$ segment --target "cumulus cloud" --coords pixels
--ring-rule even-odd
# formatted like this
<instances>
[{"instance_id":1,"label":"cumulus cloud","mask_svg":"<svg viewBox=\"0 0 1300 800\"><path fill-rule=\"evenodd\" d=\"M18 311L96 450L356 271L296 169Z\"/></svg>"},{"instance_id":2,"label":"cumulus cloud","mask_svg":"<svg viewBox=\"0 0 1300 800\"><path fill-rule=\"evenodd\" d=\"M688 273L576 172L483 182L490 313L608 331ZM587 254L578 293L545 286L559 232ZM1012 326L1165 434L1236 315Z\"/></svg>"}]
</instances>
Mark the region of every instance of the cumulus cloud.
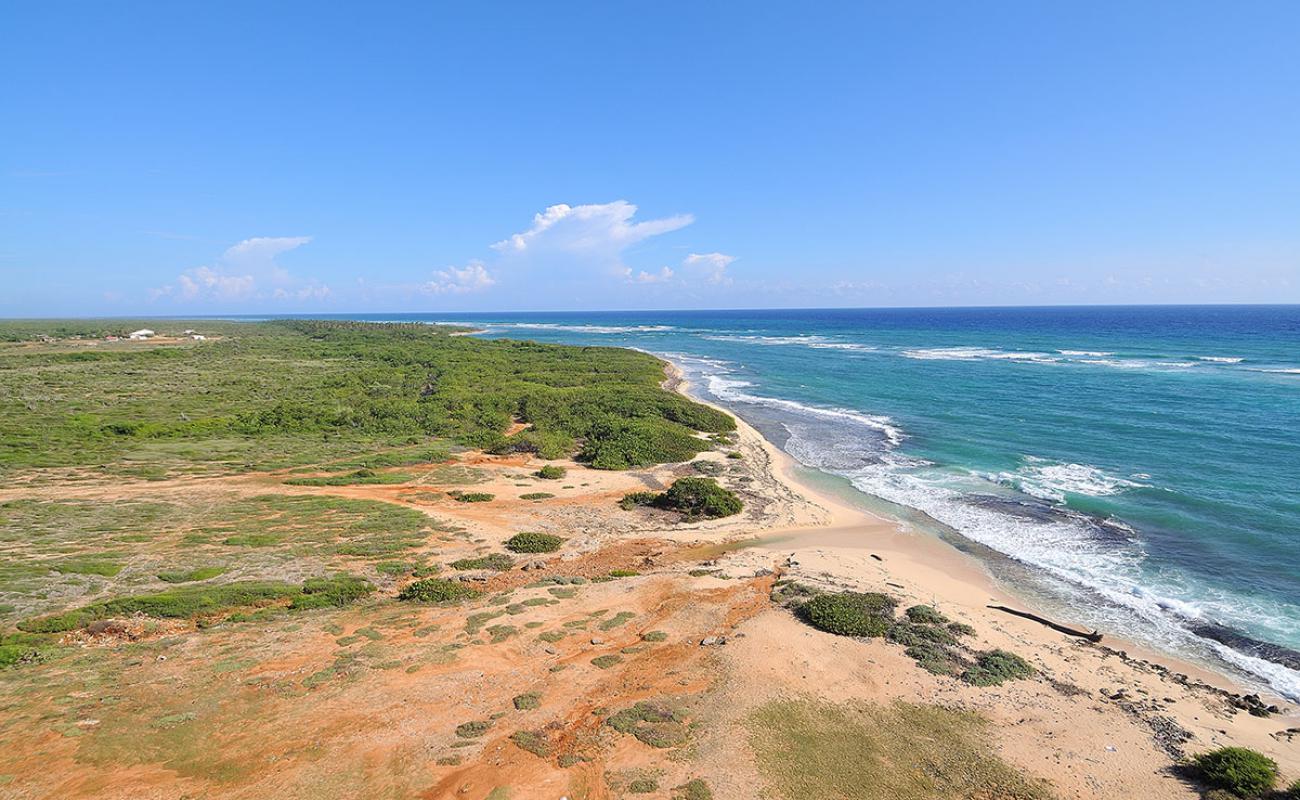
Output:
<instances>
[{"instance_id":1,"label":"cumulus cloud","mask_svg":"<svg viewBox=\"0 0 1300 800\"><path fill-rule=\"evenodd\" d=\"M535 215L531 228L494 244L492 248L506 258L552 254L560 254L623 272L622 253L629 247L646 239L683 228L695 221L692 215L684 214L644 221L632 221L638 210L632 203L620 200L609 203L572 206L565 204L553 205Z\"/></svg>"},{"instance_id":2,"label":"cumulus cloud","mask_svg":"<svg viewBox=\"0 0 1300 800\"><path fill-rule=\"evenodd\" d=\"M330 295L329 287L310 280L306 281L295 278L275 261L277 256L311 242L311 236L291 237L255 237L244 240L230 247L212 264L188 269L177 276L174 282L150 291L154 298L170 297L182 301L271 299L284 300L320 300Z\"/></svg>"},{"instance_id":3,"label":"cumulus cloud","mask_svg":"<svg viewBox=\"0 0 1300 800\"><path fill-rule=\"evenodd\" d=\"M461 294L484 290L497 283L481 261L473 261L463 268L452 267L435 272L434 278L423 285L425 291L435 294Z\"/></svg>"},{"instance_id":4,"label":"cumulus cloud","mask_svg":"<svg viewBox=\"0 0 1300 800\"><path fill-rule=\"evenodd\" d=\"M641 271L634 276L632 271L629 267L625 273L627 280L638 283L661 283L670 281L675 275L674 271L668 266L664 266L657 273L649 273L645 271Z\"/></svg>"},{"instance_id":5,"label":"cumulus cloud","mask_svg":"<svg viewBox=\"0 0 1300 800\"><path fill-rule=\"evenodd\" d=\"M710 284L726 284L731 282L731 278L726 274L727 267L736 260L736 257L717 252L701 254L691 253L681 262L684 268L695 270L699 274Z\"/></svg>"}]
</instances>

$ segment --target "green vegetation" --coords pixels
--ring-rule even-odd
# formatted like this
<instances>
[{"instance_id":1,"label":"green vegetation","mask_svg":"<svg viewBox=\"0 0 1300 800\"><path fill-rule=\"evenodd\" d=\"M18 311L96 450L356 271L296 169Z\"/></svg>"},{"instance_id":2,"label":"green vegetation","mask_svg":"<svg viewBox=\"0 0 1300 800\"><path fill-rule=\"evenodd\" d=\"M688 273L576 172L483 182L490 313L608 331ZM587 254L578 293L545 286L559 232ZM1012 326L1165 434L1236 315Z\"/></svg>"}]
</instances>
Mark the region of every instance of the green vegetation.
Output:
<instances>
[{"instance_id":1,"label":"green vegetation","mask_svg":"<svg viewBox=\"0 0 1300 800\"><path fill-rule=\"evenodd\" d=\"M226 571L225 567L214 566L184 570L166 571L156 574L159 579L168 583L182 583L202 581L217 577Z\"/></svg>"},{"instance_id":2,"label":"green vegetation","mask_svg":"<svg viewBox=\"0 0 1300 800\"><path fill-rule=\"evenodd\" d=\"M556 495L546 492L532 492L530 493L525 493L520 495L520 499L534 501L538 501L552 498Z\"/></svg>"},{"instance_id":3,"label":"green vegetation","mask_svg":"<svg viewBox=\"0 0 1300 800\"><path fill-rule=\"evenodd\" d=\"M135 469L162 475L173 469L231 471L295 466L332 460L365 461L365 454L405 447L427 452L430 436L499 452L532 452L553 457L568 455L582 442L578 457L598 468L620 468L688 459L709 445L692 433L733 431L732 417L661 388L663 363L651 356L627 349L567 346L455 336L441 326L303 320L239 323L207 322L0 322L0 341L30 341L42 335L95 335L133 324L147 325L165 335L193 325L203 328L210 342L55 343L0 347L0 467L89 465L123 475ZM364 463L362 469L411 462L397 457ZM504 433L516 419L530 427L510 437Z\"/></svg>"},{"instance_id":4,"label":"green vegetation","mask_svg":"<svg viewBox=\"0 0 1300 800\"><path fill-rule=\"evenodd\" d=\"M482 570L505 571L510 570L514 563L511 557L503 553L493 553L488 555L457 560L449 563L452 568L458 570Z\"/></svg>"},{"instance_id":5,"label":"green vegetation","mask_svg":"<svg viewBox=\"0 0 1300 800\"><path fill-rule=\"evenodd\" d=\"M564 478L567 473L566 468L556 465L545 465L534 473L537 478L549 480L558 480Z\"/></svg>"},{"instance_id":6,"label":"green vegetation","mask_svg":"<svg viewBox=\"0 0 1300 800\"><path fill-rule=\"evenodd\" d=\"M1036 671L1022 657L1006 651L996 649L982 652L976 654L975 664L960 675L962 680L975 686L997 686L1009 680L1023 679L1033 676Z\"/></svg>"},{"instance_id":7,"label":"green vegetation","mask_svg":"<svg viewBox=\"0 0 1300 800\"><path fill-rule=\"evenodd\" d=\"M215 586L182 587L161 592L131 596L96 603L58 614L24 620L18 626L21 630L34 633L62 632L84 627L95 621L138 614L159 618L192 618L202 615L219 614L241 607L263 606L287 599L293 610L345 604L368 594L374 589L367 581L346 574L330 578L309 579L300 586L275 581L243 581Z\"/></svg>"},{"instance_id":8,"label":"green vegetation","mask_svg":"<svg viewBox=\"0 0 1300 800\"><path fill-rule=\"evenodd\" d=\"M608 572L608 577L613 578L635 577L641 574L639 571L632 569L613 569Z\"/></svg>"},{"instance_id":9,"label":"green vegetation","mask_svg":"<svg viewBox=\"0 0 1300 800\"><path fill-rule=\"evenodd\" d=\"M649 746L662 749L680 746L689 740L691 731L685 715L678 709L668 703L652 701L642 701L629 708L620 711L608 718L607 724L618 732L631 735Z\"/></svg>"},{"instance_id":10,"label":"green vegetation","mask_svg":"<svg viewBox=\"0 0 1300 800\"><path fill-rule=\"evenodd\" d=\"M522 532L513 536L505 542L506 549L516 553L548 553L557 551L563 543L563 539L556 535L537 532Z\"/></svg>"},{"instance_id":11,"label":"green vegetation","mask_svg":"<svg viewBox=\"0 0 1300 800\"><path fill-rule=\"evenodd\" d=\"M368 468L363 468L353 472L322 477L305 477L290 479L284 482L289 485L312 486L335 486L381 484L399 484L411 481L414 476L404 473L378 473Z\"/></svg>"},{"instance_id":12,"label":"green vegetation","mask_svg":"<svg viewBox=\"0 0 1300 800\"><path fill-rule=\"evenodd\" d=\"M1273 760L1255 751L1240 747L1224 747L1193 757L1191 764L1199 780L1208 787L1221 790L1242 798L1253 798L1273 789L1279 778L1278 766Z\"/></svg>"},{"instance_id":13,"label":"green vegetation","mask_svg":"<svg viewBox=\"0 0 1300 800\"><path fill-rule=\"evenodd\" d=\"M550 746L545 734L539 731L525 731L521 730L512 734L510 738L515 745L541 758L547 758L550 754Z\"/></svg>"},{"instance_id":14,"label":"green vegetation","mask_svg":"<svg viewBox=\"0 0 1300 800\"><path fill-rule=\"evenodd\" d=\"M415 581L403 588L399 594L400 600L434 603L453 603L475 598L479 596L479 592L463 582L437 578L429 578Z\"/></svg>"},{"instance_id":15,"label":"green vegetation","mask_svg":"<svg viewBox=\"0 0 1300 800\"><path fill-rule=\"evenodd\" d=\"M746 720L752 746L760 768L781 799L798 800L809 798L854 798L861 800L1043 800L1051 796L1044 785L1025 777L997 757L989 743L986 720L973 713L926 705L838 705L812 700L778 700L762 706Z\"/></svg>"},{"instance_id":16,"label":"green vegetation","mask_svg":"<svg viewBox=\"0 0 1300 800\"><path fill-rule=\"evenodd\" d=\"M948 618L931 606L923 605L916 605L907 609L905 613L909 621L919 624L934 625L945 625L949 622Z\"/></svg>"},{"instance_id":17,"label":"green vegetation","mask_svg":"<svg viewBox=\"0 0 1300 800\"><path fill-rule=\"evenodd\" d=\"M472 492L455 494L454 498L457 502L468 503L490 502L496 496L490 493Z\"/></svg>"},{"instance_id":18,"label":"green vegetation","mask_svg":"<svg viewBox=\"0 0 1300 800\"><path fill-rule=\"evenodd\" d=\"M714 795L706 782L701 779L693 779L682 785L674 788L674 793L671 800L713 800Z\"/></svg>"},{"instance_id":19,"label":"green vegetation","mask_svg":"<svg viewBox=\"0 0 1300 800\"><path fill-rule=\"evenodd\" d=\"M461 738L477 738L485 735L492 725L492 721L482 720L477 720L463 723L455 729L455 734Z\"/></svg>"},{"instance_id":20,"label":"green vegetation","mask_svg":"<svg viewBox=\"0 0 1300 800\"><path fill-rule=\"evenodd\" d=\"M625 511L640 506L651 506L681 513L689 520L718 518L738 514L743 508L743 503L735 493L720 486L713 478L695 477L678 478L667 491L662 493L646 492L636 492L626 495L619 503Z\"/></svg>"},{"instance_id":21,"label":"green vegetation","mask_svg":"<svg viewBox=\"0 0 1300 800\"><path fill-rule=\"evenodd\" d=\"M512 703L517 710L533 710L539 708L541 704L541 694L538 692L531 692L519 695L513 698Z\"/></svg>"},{"instance_id":22,"label":"green vegetation","mask_svg":"<svg viewBox=\"0 0 1300 800\"><path fill-rule=\"evenodd\" d=\"M591 663L600 669L608 669L622 662L623 658L619 655L615 654L607 654L592 659Z\"/></svg>"},{"instance_id":23,"label":"green vegetation","mask_svg":"<svg viewBox=\"0 0 1300 800\"><path fill-rule=\"evenodd\" d=\"M668 634L663 631L651 631L642 634L641 639L646 642L651 642L656 643L666 641L668 638Z\"/></svg>"},{"instance_id":24,"label":"green vegetation","mask_svg":"<svg viewBox=\"0 0 1300 800\"><path fill-rule=\"evenodd\" d=\"M52 569L62 574L96 575L104 577L113 577L121 571L122 565L116 562L88 559L79 559L64 562L53 565Z\"/></svg>"},{"instance_id":25,"label":"green vegetation","mask_svg":"<svg viewBox=\"0 0 1300 800\"><path fill-rule=\"evenodd\" d=\"M631 794L645 794L652 793L658 790L659 786L656 779L649 777L642 777L631 780L627 786L627 792Z\"/></svg>"},{"instance_id":26,"label":"green vegetation","mask_svg":"<svg viewBox=\"0 0 1300 800\"><path fill-rule=\"evenodd\" d=\"M809 624L821 630L838 635L875 637L884 636L892 624L895 601L886 595L875 593L842 592L818 595L797 607L797 615Z\"/></svg>"}]
</instances>

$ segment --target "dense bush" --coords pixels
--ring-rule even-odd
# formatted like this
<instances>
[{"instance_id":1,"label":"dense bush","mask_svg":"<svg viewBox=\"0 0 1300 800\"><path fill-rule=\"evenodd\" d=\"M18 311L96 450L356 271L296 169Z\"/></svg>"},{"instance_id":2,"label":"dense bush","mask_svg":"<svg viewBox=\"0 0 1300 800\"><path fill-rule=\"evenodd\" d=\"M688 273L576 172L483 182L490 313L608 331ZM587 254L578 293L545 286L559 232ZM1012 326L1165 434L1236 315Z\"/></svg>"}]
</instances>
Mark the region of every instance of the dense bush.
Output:
<instances>
[{"instance_id":1,"label":"dense bush","mask_svg":"<svg viewBox=\"0 0 1300 800\"><path fill-rule=\"evenodd\" d=\"M494 499L494 495L490 493L474 492L469 492L454 495L455 500L459 502L466 503L488 502Z\"/></svg>"},{"instance_id":2,"label":"dense bush","mask_svg":"<svg viewBox=\"0 0 1300 800\"><path fill-rule=\"evenodd\" d=\"M513 552L520 553L547 553L557 551L564 541L560 536L538 532L522 532L513 536L505 542L505 547Z\"/></svg>"},{"instance_id":3,"label":"dense bush","mask_svg":"<svg viewBox=\"0 0 1300 800\"><path fill-rule=\"evenodd\" d=\"M564 478L567 470L563 467L555 465L545 465L534 473L536 477L549 480L556 480Z\"/></svg>"},{"instance_id":4,"label":"dense bush","mask_svg":"<svg viewBox=\"0 0 1300 800\"><path fill-rule=\"evenodd\" d=\"M666 492L658 493L643 491L626 494L620 502L620 507L627 511L639 506L652 506L681 513L691 520L706 518L716 518L729 516L739 513L743 508L743 503L735 493L721 486L712 478L684 477L676 480Z\"/></svg>"},{"instance_id":5,"label":"dense bush","mask_svg":"<svg viewBox=\"0 0 1300 800\"><path fill-rule=\"evenodd\" d=\"M340 438L362 446L428 442L433 436L500 452L529 452L547 458L571 455L578 447L592 466L614 468L688 459L708 444L692 434L734 430L732 417L662 388L663 363L649 354L618 348L580 347L449 336L448 331L427 325L298 320L260 323L203 322L203 327L220 338L197 347L145 344L125 350L65 354L40 348L14 349L0 355L14 397L58 398L37 403L15 403L13 413L0 416L0 465L60 466L109 463L140 446L139 440L235 440L254 461L282 459L285 436L300 441ZM45 330L57 334L74 329L60 323L0 323L0 338L30 339ZM51 392L75 361L78 378L75 392ZM504 434L516 420L529 426L511 437Z\"/></svg>"},{"instance_id":6,"label":"dense bush","mask_svg":"<svg viewBox=\"0 0 1300 800\"><path fill-rule=\"evenodd\" d=\"M797 614L801 619L820 630L839 635L879 637L886 634L893 620L894 600L886 595L875 593L840 592L818 595L797 607Z\"/></svg>"},{"instance_id":7,"label":"dense bush","mask_svg":"<svg viewBox=\"0 0 1300 800\"><path fill-rule=\"evenodd\" d=\"M629 419L607 418L592 425L577 458L595 468L618 470L660 463L689 461L699 453L709 449L709 443L695 437L691 429L679 424L652 419Z\"/></svg>"},{"instance_id":8,"label":"dense bush","mask_svg":"<svg viewBox=\"0 0 1300 800\"><path fill-rule=\"evenodd\" d=\"M1018 655L998 649L976 653L974 665L961 674L962 681L977 686L997 686L1008 680L1024 679L1033 676L1036 672L1032 666Z\"/></svg>"},{"instance_id":9,"label":"dense bush","mask_svg":"<svg viewBox=\"0 0 1300 800\"><path fill-rule=\"evenodd\" d=\"M1278 766L1273 760L1255 751L1240 747L1224 747L1197 756L1192 759L1192 765L1199 779L1206 785L1245 798L1256 797L1272 789L1279 778Z\"/></svg>"},{"instance_id":10,"label":"dense bush","mask_svg":"<svg viewBox=\"0 0 1300 800\"><path fill-rule=\"evenodd\" d=\"M436 578L431 578L416 581L403 588L399 594L399 599L412 601L438 603L446 603L457 602L479 596L479 592L463 582Z\"/></svg>"},{"instance_id":11,"label":"dense bush","mask_svg":"<svg viewBox=\"0 0 1300 800\"><path fill-rule=\"evenodd\" d=\"M683 513L689 518L715 518L729 516L739 513L743 507L743 503L735 493L720 486L713 479L700 477L685 477L675 481L659 502L663 507Z\"/></svg>"}]
</instances>

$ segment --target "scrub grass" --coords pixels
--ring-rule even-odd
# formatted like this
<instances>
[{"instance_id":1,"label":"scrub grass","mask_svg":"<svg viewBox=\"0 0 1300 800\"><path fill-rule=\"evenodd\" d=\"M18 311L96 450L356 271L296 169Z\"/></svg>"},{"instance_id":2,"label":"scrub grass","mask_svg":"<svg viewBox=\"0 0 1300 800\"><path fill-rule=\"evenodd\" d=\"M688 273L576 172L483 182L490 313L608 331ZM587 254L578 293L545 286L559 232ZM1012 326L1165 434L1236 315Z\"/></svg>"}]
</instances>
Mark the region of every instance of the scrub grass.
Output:
<instances>
[{"instance_id":1,"label":"scrub grass","mask_svg":"<svg viewBox=\"0 0 1300 800\"><path fill-rule=\"evenodd\" d=\"M974 713L923 705L838 705L809 699L772 701L756 710L745 721L760 769L783 800L805 800L813 797L831 800L1045 800L1051 796L1043 784L1022 775L997 757L988 742L988 722Z\"/></svg>"}]
</instances>

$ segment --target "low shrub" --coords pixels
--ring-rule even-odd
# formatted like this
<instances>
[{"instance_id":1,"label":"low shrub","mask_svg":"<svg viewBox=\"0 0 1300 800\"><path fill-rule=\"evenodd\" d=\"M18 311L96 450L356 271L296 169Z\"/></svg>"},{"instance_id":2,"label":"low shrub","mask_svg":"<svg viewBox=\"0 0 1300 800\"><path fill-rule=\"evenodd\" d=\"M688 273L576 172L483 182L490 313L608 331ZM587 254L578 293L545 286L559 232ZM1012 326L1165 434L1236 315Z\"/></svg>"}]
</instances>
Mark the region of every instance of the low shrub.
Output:
<instances>
[{"instance_id":1,"label":"low shrub","mask_svg":"<svg viewBox=\"0 0 1300 800\"><path fill-rule=\"evenodd\" d=\"M804 621L820 630L838 635L875 637L884 636L890 628L895 601L886 595L875 593L842 592L822 594L814 597L798 607L797 614Z\"/></svg>"},{"instance_id":2,"label":"low shrub","mask_svg":"<svg viewBox=\"0 0 1300 800\"><path fill-rule=\"evenodd\" d=\"M539 708L541 704L541 694L537 692L530 692L513 697L512 702L516 710L533 710Z\"/></svg>"},{"instance_id":3,"label":"low shrub","mask_svg":"<svg viewBox=\"0 0 1300 800\"><path fill-rule=\"evenodd\" d=\"M654 778L635 778L628 784L627 788L628 794L648 794L657 791L659 787L658 783Z\"/></svg>"},{"instance_id":4,"label":"low shrub","mask_svg":"<svg viewBox=\"0 0 1300 800\"><path fill-rule=\"evenodd\" d=\"M494 495L490 493L474 492L464 492L455 496L456 502L469 503L487 502L494 499Z\"/></svg>"},{"instance_id":5,"label":"low shrub","mask_svg":"<svg viewBox=\"0 0 1300 800\"><path fill-rule=\"evenodd\" d=\"M612 578L616 578L635 577L640 575L639 571L631 569L614 569L609 571L608 576Z\"/></svg>"},{"instance_id":6,"label":"low shrub","mask_svg":"<svg viewBox=\"0 0 1300 800\"><path fill-rule=\"evenodd\" d=\"M520 499L532 501L539 501L555 497L554 494L547 492L531 492L531 493L520 494Z\"/></svg>"},{"instance_id":7,"label":"low shrub","mask_svg":"<svg viewBox=\"0 0 1300 800\"><path fill-rule=\"evenodd\" d=\"M335 606L341 607L371 594L375 589L374 585L362 578L347 574L340 574L327 578L311 578L304 581L300 595L293 598L290 608L297 610Z\"/></svg>"},{"instance_id":8,"label":"low shrub","mask_svg":"<svg viewBox=\"0 0 1300 800\"><path fill-rule=\"evenodd\" d=\"M1256 797L1272 789L1278 780L1279 774L1277 763L1258 752L1243 747L1224 747L1197 756L1192 759L1192 765L1199 780L1209 787L1222 790L1243 798Z\"/></svg>"},{"instance_id":9,"label":"low shrub","mask_svg":"<svg viewBox=\"0 0 1300 800\"><path fill-rule=\"evenodd\" d=\"M1012 653L998 649L976 653L974 665L961 674L961 679L967 683L977 686L998 686L1006 681L1028 678L1035 674L1035 669L1021 657Z\"/></svg>"},{"instance_id":10,"label":"low shrub","mask_svg":"<svg viewBox=\"0 0 1300 800\"><path fill-rule=\"evenodd\" d=\"M631 735L649 746L662 749L680 746L688 741L690 734L690 729L684 716L677 710L665 703L650 701L642 701L609 717L607 724L618 732Z\"/></svg>"},{"instance_id":11,"label":"low shrub","mask_svg":"<svg viewBox=\"0 0 1300 800\"><path fill-rule=\"evenodd\" d=\"M907 609L905 613L909 621L914 623L936 625L944 625L949 622L948 618L931 606L925 605L916 605Z\"/></svg>"},{"instance_id":12,"label":"low shrub","mask_svg":"<svg viewBox=\"0 0 1300 800\"><path fill-rule=\"evenodd\" d=\"M477 720L463 723L455 729L455 734L461 738L477 738L485 735L492 725L491 721L483 720Z\"/></svg>"},{"instance_id":13,"label":"low shrub","mask_svg":"<svg viewBox=\"0 0 1300 800\"><path fill-rule=\"evenodd\" d=\"M563 543L563 539L556 535L539 532L522 532L513 536L505 542L506 549L516 553L548 553L557 551Z\"/></svg>"},{"instance_id":14,"label":"low shrub","mask_svg":"<svg viewBox=\"0 0 1300 800\"><path fill-rule=\"evenodd\" d=\"M906 655L916 661L918 666L932 674L950 676L960 676L971 666L953 648L934 642L923 641L908 646L905 651Z\"/></svg>"},{"instance_id":15,"label":"low shrub","mask_svg":"<svg viewBox=\"0 0 1300 800\"><path fill-rule=\"evenodd\" d=\"M548 480L558 480L564 478L567 473L566 468L556 465L545 465L534 473L535 477Z\"/></svg>"},{"instance_id":16,"label":"low shrub","mask_svg":"<svg viewBox=\"0 0 1300 800\"><path fill-rule=\"evenodd\" d=\"M261 605L293 598L303 593L303 586L273 581L240 581L217 586L186 586L149 594L130 596L96 603L62 613L24 620L18 623L19 629L30 633L48 633L68 631L83 627L97 620L141 614L159 618L186 618L227 611L234 608Z\"/></svg>"},{"instance_id":17,"label":"low shrub","mask_svg":"<svg viewBox=\"0 0 1300 800\"><path fill-rule=\"evenodd\" d=\"M463 582L437 578L429 578L416 581L403 588L397 597L402 600L436 603L450 603L457 602L478 597L480 593Z\"/></svg>"},{"instance_id":18,"label":"low shrub","mask_svg":"<svg viewBox=\"0 0 1300 800\"><path fill-rule=\"evenodd\" d=\"M109 561L90 558L91 559L78 559L67 561L54 565L52 569L61 574L95 575L103 577L114 577L122 570L123 565Z\"/></svg>"},{"instance_id":19,"label":"low shrub","mask_svg":"<svg viewBox=\"0 0 1300 800\"><path fill-rule=\"evenodd\" d=\"M668 638L668 634L663 631L651 631L642 634L641 639L647 642L665 642Z\"/></svg>"},{"instance_id":20,"label":"low shrub","mask_svg":"<svg viewBox=\"0 0 1300 800\"><path fill-rule=\"evenodd\" d=\"M672 800L713 800L714 795L706 782L700 779L694 779L682 785L675 788L672 796Z\"/></svg>"},{"instance_id":21,"label":"low shrub","mask_svg":"<svg viewBox=\"0 0 1300 800\"><path fill-rule=\"evenodd\" d=\"M975 634L975 629L971 626L967 624L959 622L951 622L945 627L956 636L970 636Z\"/></svg>"},{"instance_id":22,"label":"low shrub","mask_svg":"<svg viewBox=\"0 0 1300 800\"><path fill-rule=\"evenodd\" d=\"M590 661L593 665L601 669L607 669L612 667L623 661L621 656L614 654L598 656Z\"/></svg>"},{"instance_id":23,"label":"low shrub","mask_svg":"<svg viewBox=\"0 0 1300 800\"><path fill-rule=\"evenodd\" d=\"M168 583L181 583L203 581L219 576L225 572L225 567L203 567L190 570L181 570L160 572L156 576L161 580Z\"/></svg>"},{"instance_id":24,"label":"low shrub","mask_svg":"<svg viewBox=\"0 0 1300 800\"><path fill-rule=\"evenodd\" d=\"M911 646L923 643L930 643L944 645L952 645L957 643L957 637L946 628L935 625L921 624L905 621L900 621L892 625L888 632L888 638L892 641L907 646Z\"/></svg>"},{"instance_id":25,"label":"low shrub","mask_svg":"<svg viewBox=\"0 0 1300 800\"><path fill-rule=\"evenodd\" d=\"M550 745L545 735L538 731L526 731L520 730L511 735L510 739L517 746L541 758L547 758L550 754Z\"/></svg>"},{"instance_id":26,"label":"low shrub","mask_svg":"<svg viewBox=\"0 0 1300 800\"><path fill-rule=\"evenodd\" d=\"M511 557L503 553L493 553L485 556L466 558L451 562L450 566L457 570L472 570L485 569L497 571L506 571L512 568L514 563Z\"/></svg>"},{"instance_id":27,"label":"low shrub","mask_svg":"<svg viewBox=\"0 0 1300 800\"><path fill-rule=\"evenodd\" d=\"M648 491L639 491L626 494L620 501L619 506L624 510L632 510L637 507L644 506L654 506L661 494Z\"/></svg>"}]
</instances>

